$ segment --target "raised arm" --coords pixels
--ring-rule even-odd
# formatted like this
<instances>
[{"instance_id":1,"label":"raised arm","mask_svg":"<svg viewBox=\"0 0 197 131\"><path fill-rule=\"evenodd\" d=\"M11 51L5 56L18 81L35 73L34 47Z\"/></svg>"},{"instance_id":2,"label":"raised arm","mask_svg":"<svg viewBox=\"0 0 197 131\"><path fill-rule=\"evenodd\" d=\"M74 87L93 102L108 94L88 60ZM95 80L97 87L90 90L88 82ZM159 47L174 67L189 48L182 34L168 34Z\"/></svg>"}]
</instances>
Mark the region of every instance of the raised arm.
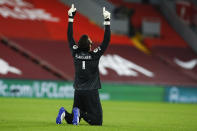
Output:
<instances>
[{"instance_id":1,"label":"raised arm","mask_svg":"<svg viewBox=\"0 0 197 131\"><path fill-rule=\"evenodd\" d=\"M72 5L68 12L68 17L69 15L68 22L68 27L67 38L69 43L69 47L71 51L72 53L73 51L73 46L76 45L73 37L73 25L74 17L76 13L76 8L74 8L74 4L72 4Z\"/></svg>"},{"instance_id":2,"label":"raised arm","mask_svg":"<svg viewBox=\"0 0 197 131\"><path fill-rule=\"evenodd\" d=\"M103 54L107 48L110 42L111 35L110 24L110 13L104 9L106 8L104 7L103 6L103 11L104 21L105 29L104 38L100 46L93 51L100 56L103 55Z\"/></svg>"},{"instance_id":3,"label":"raised arm","mask_svg":"<svg viewBox=\"0 0 197 131\"><path fill-rule=\"evenodd\" d=\"M105 29L104 38L102 44L101 43L100 47L102 51L102 55L104 53L108 46L110 42L111 35L110 24L108 25L105 24Z\"/></svg>"},{"instance_id":4,"label":"raised arm","mask_svg":"<svg viewBox=\"0 0 197 131\"><path fill-rule=\"evenodd\" d=\"M73 22L68 22L68 29L67 36L69 44L70 49L72 46L73 48L73 46L75 43L73 36Z\"/></svg>"}]
</instances>

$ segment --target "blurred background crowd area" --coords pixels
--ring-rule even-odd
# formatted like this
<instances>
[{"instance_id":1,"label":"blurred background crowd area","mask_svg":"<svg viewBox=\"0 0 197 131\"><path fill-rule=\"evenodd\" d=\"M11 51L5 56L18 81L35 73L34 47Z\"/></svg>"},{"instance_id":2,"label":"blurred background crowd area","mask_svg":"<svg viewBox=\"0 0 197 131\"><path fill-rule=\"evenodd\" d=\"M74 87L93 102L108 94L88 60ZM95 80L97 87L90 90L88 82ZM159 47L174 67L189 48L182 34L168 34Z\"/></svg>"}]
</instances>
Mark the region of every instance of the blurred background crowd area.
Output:
<instances>
[{"instance_id":1,"label":"blurred background crowd area","mask_svg":"<svg viewBox=\"0 0 197 131\"><path fill-rule=\"evenodd\" d=\"M72 83L74 76L74 72L73 61L68 47L67 34L67 27L68 19L67 12L73 2L77 9L77 13L74 20L74 36L76 43L82 34L88 34L96 47L102 42L104 33L102 9L105 6L107 10L111 12L111 28L112 32L110 45L105 54L101 58L99 68L102 82L104 83L101 95L103 99L118 99L164 101L187 102L197 102L197 5L196 0L0 0L0 96L35 97L70 98L73 92L72 87Z\"/></svg>"}]
</instances>

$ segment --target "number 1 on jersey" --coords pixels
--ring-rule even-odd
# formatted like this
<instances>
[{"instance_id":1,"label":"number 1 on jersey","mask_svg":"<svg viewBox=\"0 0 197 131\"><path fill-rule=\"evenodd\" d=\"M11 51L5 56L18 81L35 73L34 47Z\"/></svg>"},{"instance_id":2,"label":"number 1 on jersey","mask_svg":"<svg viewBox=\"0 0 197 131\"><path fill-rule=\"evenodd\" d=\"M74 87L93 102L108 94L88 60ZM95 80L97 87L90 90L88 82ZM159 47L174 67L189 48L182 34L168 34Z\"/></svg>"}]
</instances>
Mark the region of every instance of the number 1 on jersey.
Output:
<instances>
[{"instance_id":1,"label":"number 1 on jersey","mask_svg":"<svg viewBox=\"0 0 197 131\"><path fill-rule=\"evenodd\" d=\"M82 61L82 69L85 70L85 61Z\"/></svg>"}]
</instances>

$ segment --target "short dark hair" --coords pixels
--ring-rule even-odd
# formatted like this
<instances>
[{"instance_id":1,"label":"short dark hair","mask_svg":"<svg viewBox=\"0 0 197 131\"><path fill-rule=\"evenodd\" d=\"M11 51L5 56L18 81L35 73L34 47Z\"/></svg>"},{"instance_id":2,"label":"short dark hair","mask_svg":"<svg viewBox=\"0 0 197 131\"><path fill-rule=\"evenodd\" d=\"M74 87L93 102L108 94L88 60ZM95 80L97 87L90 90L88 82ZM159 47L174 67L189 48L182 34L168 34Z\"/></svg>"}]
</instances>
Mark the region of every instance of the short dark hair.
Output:
<instances>
[{"instance_id":1,"label":"short dark hair","mask_svg":"<svg viewBox=\"0 0 197 131\"><path fill-rule=\"evenodd\" d=\"M88 38L89 38L88 35L82 35L80 39L79 40L78 45L80 50L85 51L89 51L90 50L90 46L89 45L91 44Z\"/></svg>"}]
</instances>

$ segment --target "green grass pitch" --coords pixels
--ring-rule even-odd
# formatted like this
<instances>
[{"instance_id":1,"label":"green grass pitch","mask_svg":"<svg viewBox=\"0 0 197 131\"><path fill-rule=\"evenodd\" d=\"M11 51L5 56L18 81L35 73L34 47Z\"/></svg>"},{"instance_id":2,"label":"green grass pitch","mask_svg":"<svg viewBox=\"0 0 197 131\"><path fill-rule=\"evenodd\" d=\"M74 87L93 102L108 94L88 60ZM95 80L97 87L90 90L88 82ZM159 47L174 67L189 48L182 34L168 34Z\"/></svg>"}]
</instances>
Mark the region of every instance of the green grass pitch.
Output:
<instances>
[{"instance_id":1,"label":"green grass pitch","mask_svg":"<svg viewBox=\"0 0 197 131\"><path fill-rule=\"evenodd\" d=\"M89 126L86 122L82 120L79 126L67 125L65 121L62 125L57 125L55 122L56 116L60 107L63 106L69 111L71 110L72 106L72 100L54 99L44 99L6 98L0 98L0 131L99 131L122 131L126 130L131 131L197 131L197 104L178 104L146 102L134 102L112 101L102 101L104 117L103 126Z\"/></svg>"}]
</instances>

